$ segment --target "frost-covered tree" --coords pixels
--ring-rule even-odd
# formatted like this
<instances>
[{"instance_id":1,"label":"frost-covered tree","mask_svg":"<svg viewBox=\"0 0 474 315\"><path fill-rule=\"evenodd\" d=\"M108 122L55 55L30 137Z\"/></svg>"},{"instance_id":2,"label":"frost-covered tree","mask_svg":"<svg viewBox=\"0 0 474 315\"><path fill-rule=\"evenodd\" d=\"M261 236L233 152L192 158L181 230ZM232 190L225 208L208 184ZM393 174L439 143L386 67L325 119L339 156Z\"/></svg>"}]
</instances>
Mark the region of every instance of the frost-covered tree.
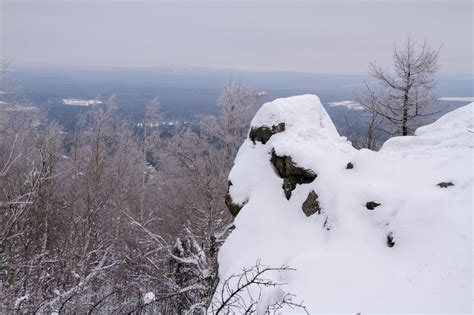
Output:
<instances>
[{"instance_id":1,"label":"frost-covered tree","mask_svg":"<svg viewBox=\"0 0 474 315\"><path fill-rule=\"evenodd\" d=\"M66 132L43 117L40 111L10 94L7 102L0 107L0 309L7 313L75 313L175 313L177 308L190 312L202 312L209 305L218 281L217 253L232 226L232 219L225 209L224 200L227 173L238 146L245 136L254 102L253 94L238 83L224 89L221 103L222 113L219 117L203 119L197 128L179 126L173 134L160 135L158 127L160 118L156 100L152 102L141 128L133 128L116 114L118 105L113 96L105 103L91 106L71 132Z\"/></svg>"},{"instance_id":2,"label":"frost-covered tree","mask_svg":"<svg viewBox=\"0 0 474 315\"><path fill-rule=\"evenodd\" d=\"M65 140L64 133L55 125L45 120L37 110L17 104L4 111L0 111L0 116L9 118L0 120L0 192L0 224L0 254L2 262L2 271L0 275L1 309L6 312L47 312L73 310L86 313L92 306L117 288L127 272L116 273L118 267L127 267L123 264L127 249L123 246L128 235L126 228L120 231L120 214L122 209L138 209L136 198L127 198L139 194L132 189L139 186L140 172L137 167L140 156L128 126L113 119L112 104L99 108L94 108L84 118L76 135Z\"/></svg>"},{"instance_id":3,"label":"frost-covered tree","mask_svg":"<svg viewBox=\"0 0 474 315\"><path fill-rule=\"evenodd\" d=\"M219 281L217 257L218 251L225 238L233 226L231 217L228 213L223 202L227 184L227 175L238 147L245 138L252 113L255 111L258 94L232 81L223 89L219 101L221 112L218 117L206 117L201 120L197 131L186 127L179 128L170 139L160 139L160 148L157 158L158 162L157 171L162 180L158 180L156 194L160 203L160 210L156 213L162 222L167 223L153 226L147 223L139 224L137 218L132 218L132 222L143 232L143 243L150 243L149 250L158 249L166 256L154 255L148 257L154 265L167 267L167 275L161 280L165 285L167 291L161 293L161 298L147 306L148 310L162 300L162 311L177 309L181 312L203 311L210 305L213 294ZM170 239L165 235L171 235L166 231L172 227L183 230L175 239Z\"/></svg>"},{"instance_id":4,"label":"frost-covered tree","mask_svg":"<svg viewBox=\"0 0 474 315\"><path fill-rule=\"evenodd\" d=\"M227 171L231 167L236 153L240 145L245 138L249 129L250 121L256 112L258 103L262 96L261 94L245 86L238 80L230 79L223 88L218 98L218 105L221 113L217 116L211 116L202 120L201 124L201 128L204 134L216 141L221 148L222 160L222 165ZM228 176L225 171L223 176Z\"/></svg>"}]
</instances>

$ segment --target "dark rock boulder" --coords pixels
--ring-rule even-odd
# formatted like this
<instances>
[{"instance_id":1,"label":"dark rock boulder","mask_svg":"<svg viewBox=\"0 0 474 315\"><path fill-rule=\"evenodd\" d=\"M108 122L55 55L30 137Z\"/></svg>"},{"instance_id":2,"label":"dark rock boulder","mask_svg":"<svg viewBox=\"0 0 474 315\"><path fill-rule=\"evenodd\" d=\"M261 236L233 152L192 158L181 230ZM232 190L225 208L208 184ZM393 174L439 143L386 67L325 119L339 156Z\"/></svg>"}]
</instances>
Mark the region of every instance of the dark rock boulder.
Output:
<instances>
[{"instance_id":1,"label":"dark rock boulder","mask_svg":"<svg viewBox=\"0 0 474 315\"><path fill-rule=\"evenodd\" d=\"M375 202L371 201L366 203L366 208L369 210L373 210L377 207L381 205L382 204Z\"/></svg>"},{"instance_id":2,"label":"dark rock boulder","mask_svg":"<svg viewBox=\"0 0 474 315\"><path fill-rule=\"evenodd\" d=\"M280 177L283 178L283 183L282 187L284 191L286 198L289 200L291 196L291 192L295 189L297 184L311 183L318 175L311 170L310 170L297 166L292 160L290 156L277 156L273 149L272 154L271 161Z\"/></svg>"},{"instance_id":3,"label":"dark rock boulder","mask_svg":"<svg viewBox=\"0 0 474 315\"><path fill-rule=\"evenodd\" d=\"M227 191L225 197L225 204L231 214L235 217L239 213L241 209L245 204L245 203L242 204L234 203L230 194L230 186L232 186L232 182L230 181L229 180Z\"/></svg>"},{"instance_id":4,"label":"dark rock boulder","mask_svg":"<svg viewBox=\"0 0 474 315\"><path fill-rule=\"evenodd\" d=\"M306 216L308 217L316 213L320 214L321 210L320 205L318 200L318 196L314 190L311 190L308 195L307 199L303 202L302 209Z\"/></svg>"},{"instance_id":5,"label":"dark rock boulder","mask_svg":"<svg viewBox=\"0 0 474 315\"><path fill-rule=\"evenodd\" d=\"M354 167L353 163L349 162L346 167L346 169L353 169Z\"/></svg>"},{"instance_id":6,"label":"dark rock boulder","mask_svg":"<svg viewBox=\"0 0 474 315\"><path fill-rule=\"evenodd\" d=\"M271 128L266 126L256 127L252 127L249 133L249 137L251 141L252 141L255 145L257 140L263 144L266 144L271 137L273 135L277 133L282 132L285 130L285 123L280 123L276 125L273 125Z\"/></svg>"},{"instance_id":7,"label":"dark rock boulder","mask_svg":"<svg viewBox=\"0 0 474 315\"><path fill-rule=\"evenodd\" d=\"M441 188L447 188L451 186L455 186L454 185L452 182L441 182L436 185L439 186Z\"/></svg>"},{"instance_id":8,"label":"dark rock boulder","mask_svg":"<svg viewBox=\"0 0 474 315\"><path fill-rule=\"evenodd\" d=\"M388 247L393 247L395 245L394 238L392 233L389 233L387 236L386 243Z\"/></svg>"}]
</instances>

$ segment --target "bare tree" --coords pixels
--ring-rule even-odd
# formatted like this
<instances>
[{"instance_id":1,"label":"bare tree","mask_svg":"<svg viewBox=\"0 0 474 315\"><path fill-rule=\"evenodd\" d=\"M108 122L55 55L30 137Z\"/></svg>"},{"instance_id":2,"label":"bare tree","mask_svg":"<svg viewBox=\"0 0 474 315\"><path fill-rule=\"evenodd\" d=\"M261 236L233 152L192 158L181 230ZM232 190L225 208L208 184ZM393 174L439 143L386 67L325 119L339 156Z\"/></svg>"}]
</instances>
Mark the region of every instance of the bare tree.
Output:
<instances>
[{"instance_id":1,"label":"bare tree","mask_svg":"<svg viewBox=\"0 0 474 315\"><path fill-rule=\"evenodd\" d=\"M440 49L431 49L426 40L421 46L408 37L403 48L394 47L393 60L393 73L387 72L374 63L371 64L369 73L379 84L374 88L367 84L358 94L356 98L366 110L383 119L390 124L391 130L386 130L392 134L405 136L413 132L417 126L417 118L436 114L427 110L436 98L433 92L435 85L435 74L439 68L438 59Z\"/></svg>"},{"instance_id":2,"label":"bare tree","mask_svg":"<svg viewBox=\"0 0 474 315\"><path fill-rule=\"evenodd\" d=\"M383 138L381 134L385 134L389 133L384 126L387 119L377 110L380 102L381 96L377 91L371 88L369 84L365 82L364 87L358 92L354 93L354 99L363 106L366 111L365 115L362 116L361 119L351 120L346 119L344 125L347 130L348 128L347 134L350 134L355 141L352 143L358 148L367 148L371 150L376 150L380 148ZM359 121L363 126L358 125Z\"/></svg>"},{"instance_id":3,"label":"bare tree","mask_svg":"<svg viewBox=\"0 0 474 315\"><path fill-rule=\"evenodd\" d=\"M302 302L298 303L294 301L294 295L285 292L281 289L285 284L271 279L270 274L275 273L289 272L296 270L287 266L275 267L264 266L259 259L255 265L249 268L243 268L241 273L233 275L223 281L221 285L215 294L209 309L214 315L223 314L248 314L261 313L270 314L277 313L283 309L297 309L301 312L309 314ZM273 288L273 293L280 296L274 301L263 305L259 305L262 301L262 295L267 288Z\"/></svg>"}]
</instances>

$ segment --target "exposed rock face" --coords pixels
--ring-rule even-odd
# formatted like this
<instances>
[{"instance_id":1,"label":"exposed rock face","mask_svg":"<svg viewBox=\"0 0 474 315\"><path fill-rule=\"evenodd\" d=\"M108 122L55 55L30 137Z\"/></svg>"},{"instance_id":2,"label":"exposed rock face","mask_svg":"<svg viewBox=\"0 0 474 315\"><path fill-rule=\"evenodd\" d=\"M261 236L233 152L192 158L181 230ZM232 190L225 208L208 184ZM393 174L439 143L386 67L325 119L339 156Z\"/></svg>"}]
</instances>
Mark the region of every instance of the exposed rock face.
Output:
<instances>
[{"instance_id":1,"label":"exposed rock face","mask_svg":"<svg viewBox=\"0 0 474 315\"><path fill-rule=\"evenodd\" d=\"M310 170L297 166L292 160L291 156L278 156L273 149L272 154L271 161L276 169L279 176L283 179L283 183L282 187L284 191L286 197L289 201L292 191L295 189L297 184L301 184L310 183L317 177L317 174Z\"/></svg>"},{"instance_id":2,"label":"exposed rock face","mask_svg":"<svg viewBox=\"0 0 474 315\"><path fill-rule=\"evenodd\" d=\"M354 167L353 163L349 162L346 167L346 169L353 169Z\"/></svg>"},{"instance_id":3,"label":"exposed rock face","mask_svg":"<svg viewBox=\"0 0 474 315\"><path fill-rule=\"evenodd\" d=\"M321 210L320 205L318 200L318 196L314 190L311 190L307 198L304 202L302 206L302 209L306 216L310 216L316 213L320 214Z\"/></svg>"},{"instance_id":4,"label":"exposed rock face","mask_svg":"<svg viewBox=\"0 0 474 315\"><path fill-rule=\"evenodd\" d=\"M371 201L366 203L366 208L369 210L373 210L377 207L381 205L382 204L375 202Z\"/></svg>"},{"instance_id":5,"label":"exposed rock face","mask_svg":"<svg viewBox=\"0 0 474 315\"><path fill-rule=\"evenodd\" d=\"M230 191L230 186L232 186L232 182L230 181L229 180L227 191L225 197L225 204L231 214L235 217L239 213L241 209L245 204L246 203L242 204L234 203L233 201L229 189Z\"/></svg>"},{"instance_id":6,"label":"exposed rock face","mask_svg":"<svg viewBox=\"0 0 474 315\"><path fill-rule=\"evenodd\" d=\"M454 185L452 182L441 182L436 185L439 186L441 188L447 188L451 186L455 186Z\"/></svg>"},{"instance_id":7,"label":"exposed rock face","mask_svg":"<svg viewBox=\"0 0 474 315\"><path fill-rule=\"evenodd\" d=\"M277 125L273 125L271 128L266 126L256 127L252 127L249 133L249 138L255 145L257 140L263 144L266 144L271 137L273 135L277 133L282 132L285 130L285 123L278 123Z\"/></svg>"}]
</instances>

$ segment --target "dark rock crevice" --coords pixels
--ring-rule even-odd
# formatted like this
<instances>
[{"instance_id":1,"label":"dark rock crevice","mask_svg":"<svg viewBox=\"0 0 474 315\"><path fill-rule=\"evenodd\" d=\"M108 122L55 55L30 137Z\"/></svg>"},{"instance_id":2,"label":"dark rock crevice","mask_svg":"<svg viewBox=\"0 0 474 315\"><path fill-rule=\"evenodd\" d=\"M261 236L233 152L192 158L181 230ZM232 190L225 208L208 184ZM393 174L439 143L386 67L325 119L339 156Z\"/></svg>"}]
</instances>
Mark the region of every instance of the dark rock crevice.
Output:
<instances>
[{"instance_id":1,"label":"dark rock crevice","mask_svg":"<svg viewBox=\"0 0 474 315\"><path fill-rule=\"evenodd\" d=\"M277 133L285 131L285 123L278 123L277 125L273 125L271 128L267 126L256 127L252 127L249 133L249 138L255 145L257 141L263 143L261 144L266 144L271 137L273 135Z\"/></svg>"},{"instance_id":2,"label":"dark rock crevice","mask_svg":"<svg viewBox=\"0 0 474 315\"><path fill-rule=\"evenodd\" d=\"M317 174L311 170L300 167L295 164L290 156L278 156L273 149L272 151L271 162L274 166L279 176L283 179L283 183L282 187L284 191L286 197L289 201L292 191L295 189L297 184L311 183L317 176Z\"/></svg>"},{"instance_id":3,"label":"dark rock crevice","mask_svg":"<svg viewBox=\"0 0 474 315\"><path fill-rule=\"evenodd\" d=\"M387 238L386 243L388 247L393 247L395 244L394 240L393 233L389 233L388 235L387 233Z\"/></svg>"},{"instance_id":4,"label":"dark rock crevice","mask_svg":"<svg viewBox=\"0 0 474 315\"><path fill-rule=\"evenodd\" d=\"M451 186L455 186L454 185L452 182L441 182L436 185L439 186L441 188L447 188Z\"/></svg>"},{"instance_id":5,"label":"dark rock crevice","mask_svg":"<svg viewBox=\"0 0 474 315\"><path fill-rule=\"evenodd\" d=\"M323 228L324 228L328 231L330 231L331 228L330 228L328 220L329 220L329 218L327 215L323 224Z\"/></svg>"},{"instance_id":6,"label":"dark rock crevice","mask_svg":"<svg viewBox=\"0 0 474 315\"><path fill-rule=\"evenodd\" d=\"M366 208L369 210L373 210L377 207L381 205L382 204L375 202L371 201L366 203Z\"/></svg>"}]
</instances>

